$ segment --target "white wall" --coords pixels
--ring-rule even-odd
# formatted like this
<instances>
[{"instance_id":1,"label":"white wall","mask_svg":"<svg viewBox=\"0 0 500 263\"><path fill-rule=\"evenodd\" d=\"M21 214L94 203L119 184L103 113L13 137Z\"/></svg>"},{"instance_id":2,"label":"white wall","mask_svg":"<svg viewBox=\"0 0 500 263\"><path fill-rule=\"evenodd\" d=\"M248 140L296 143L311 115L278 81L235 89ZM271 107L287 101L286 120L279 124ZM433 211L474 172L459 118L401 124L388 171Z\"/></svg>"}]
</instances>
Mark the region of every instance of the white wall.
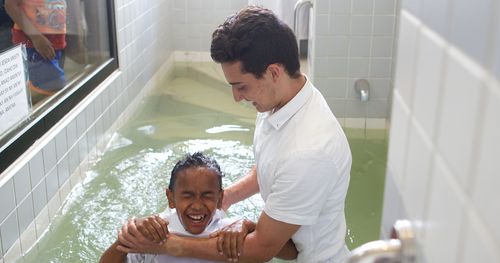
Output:
<instances>
[{"instance_id":1,"label":"white wall","mask_svg":"<svg viewBox=\"0 0 500 263\"><path fill-rule=\"evenodd\" d=\"M386 237L395 218L408 218L416 224L419 247L419 262L455 262L459 263L500 262L500 175L498 165L500 148L500 2L492 0L469 1L465 0L403 0L400 24L390 136L382 235Z\"/></svg>"},{"instance_id":2,"label":"white wall","mask_svg":"<svg viewBox=\"0 0 500 263\"><path fill-rule=\"evenodd\" d=\"M392 85L393 44L395 35L397 0L315 0L313 10L313 22L312 35L310 39L312 64L310 68L310 74L315 84L322 93L338 118L346 117L351 118L388 118ZM354 82L361 78L367 79L371 87L371 96L369 101L365 103L361 102L354 89Z\"/></svg>"},{"instance_id":3,"label":"white wall","mask_svg":"<svg viewBox=\"0 0 500 263\"><path fill-rule=\"evenodd\" d=\"M120 71L113 74L38 141L10 167L0 175L0 263L13 262L24 251L30 248L43 233L69 192L84 177L85 167L79 167L80 163L85 163L85 159L97 155L95 146L100 141L104 141L106 132L129 104L133 101L158 69L171 57L173 50L172 30L170 20L173 1L169 0L115 0Z\"/></svg>"},{"instance_id":4,"label":"white wall","mask_svg":"<svg viewBox=\"0 0 500 263\"><path fill-rule=\"evenodd\" d=\"M173 35L175 46L175 50L182 51L191 51L210 52L211 37L213 32L217 26L223 23L226 17L236 12L247 5L248 0L173 0L174 4L172 13L173 19Z\"/></svg>"}]
</instances>

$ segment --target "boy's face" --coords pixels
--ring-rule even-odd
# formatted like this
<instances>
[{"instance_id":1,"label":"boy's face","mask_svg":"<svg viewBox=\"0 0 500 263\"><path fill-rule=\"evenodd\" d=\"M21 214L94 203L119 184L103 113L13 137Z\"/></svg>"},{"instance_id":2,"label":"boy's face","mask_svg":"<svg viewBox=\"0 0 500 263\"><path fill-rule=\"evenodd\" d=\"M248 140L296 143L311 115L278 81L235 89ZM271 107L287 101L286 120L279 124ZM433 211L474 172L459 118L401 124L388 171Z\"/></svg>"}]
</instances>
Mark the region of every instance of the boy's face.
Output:
<instances>
[{"instance_id":1,"label":"boy's face","mask_svg":"<svg viewBox=\"0 0 500 263\"><path fill-rule=\"evenodd\" d=\"M273 88L273 83L272 78L267 70L260 79L256 78L252 73L242 73L241 69L242 67L241 62L232 62L220 63L226 79L231 86L234 99L237 102L244 100L251 102L258 112L264 112L269 111L276 107L278 103L278 99L274 89Z\"/></svg>"},{"instance_id":2,"label":"boy's face","mask_svg":"<svg viewBox=\"0 0 500 263\"><path fill-rule=\"evenodd\" d=\"M216 209L221 207L223 195L223 192L220 187L217 174L212 170L205 167L192 167L179 172L177 179L174 186L173 191L167 190L167 195L170 208L176 208L180 220L186 230L193 234L199 234L203 232L206 227L211 221Z\"/></svg>"}]
</instances>

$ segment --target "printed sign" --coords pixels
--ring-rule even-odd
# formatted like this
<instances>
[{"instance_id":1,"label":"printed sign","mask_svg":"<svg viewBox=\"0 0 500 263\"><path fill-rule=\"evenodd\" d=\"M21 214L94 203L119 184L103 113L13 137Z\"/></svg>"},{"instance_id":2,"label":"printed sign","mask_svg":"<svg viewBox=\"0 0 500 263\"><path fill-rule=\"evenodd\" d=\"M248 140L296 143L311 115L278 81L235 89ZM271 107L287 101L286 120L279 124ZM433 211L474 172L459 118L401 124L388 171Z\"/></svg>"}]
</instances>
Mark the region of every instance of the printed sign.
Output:
<instances>
[{"instance_id":1,"label":"printed sign","mask_svg":"<svg viewBox=\"0 0 500 263\"><path fill-rule=\"evenodd\" d=\"M26 79L23 58L23 47L20 45L6 51L0 55L0 136L12 127L29 116L30 112L30 105L27 93Z\"/></svg>"}]
</instances>

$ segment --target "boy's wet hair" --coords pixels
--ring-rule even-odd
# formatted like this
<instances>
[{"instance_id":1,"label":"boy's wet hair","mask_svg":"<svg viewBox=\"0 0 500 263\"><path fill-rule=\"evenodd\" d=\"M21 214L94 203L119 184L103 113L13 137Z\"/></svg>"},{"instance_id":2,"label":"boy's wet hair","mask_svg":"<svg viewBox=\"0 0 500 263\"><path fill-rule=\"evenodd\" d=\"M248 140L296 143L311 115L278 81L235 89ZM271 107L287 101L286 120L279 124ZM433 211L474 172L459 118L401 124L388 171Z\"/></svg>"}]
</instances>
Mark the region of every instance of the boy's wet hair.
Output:
<instances>
[{"instance_id":1,"label":"boy's wet hair","mask_svg":"<svg viewBox=\"0 0 500 263\"><path fill-rule=\"evenodd\" d=\"M213 171L217 176L220 188L222 191L222 178L223 174L222 173L219 165L215 159L205 156L202 152L197 152L193 154L188 154L182 159L178 161L172 170L169 184L168 188L172 191L174 190L176 181L178 176L180 172L190 168L205 167Z\"/></svg>"},{"instance_id":2,"label":"boy's wet hair","mask_svg":"<svg viewBox=\"0 0 500 263\"><path fill-rule=\"evenodd\" d=\"M290 27L283 22L279 20L271 10L255 6L250 6L241 10L237 13L227 18L226 21L215 30L212 35L211 54L212 59L217 63L234 62L240 61L242 64L241 72L246 73L251 73L257 78L261 78L269 65L276 63L283 66L290 77L295 78L300 77L300 65L298 47L296 38Z\"/></svg>"}]
</instances>

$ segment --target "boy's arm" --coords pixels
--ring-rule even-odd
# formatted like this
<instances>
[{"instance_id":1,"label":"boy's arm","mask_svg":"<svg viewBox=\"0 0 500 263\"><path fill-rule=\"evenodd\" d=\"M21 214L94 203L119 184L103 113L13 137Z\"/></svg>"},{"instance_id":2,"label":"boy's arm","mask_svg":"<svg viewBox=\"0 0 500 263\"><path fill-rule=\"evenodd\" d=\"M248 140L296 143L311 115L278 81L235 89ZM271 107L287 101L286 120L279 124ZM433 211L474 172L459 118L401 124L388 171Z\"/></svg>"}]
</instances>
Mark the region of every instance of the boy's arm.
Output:
<instances>
[{"instance_id":1,"label":"boy's arm","mask_svg":"<svg viewBox=\"0 0 500 263\"><path fill-rule=\"evenodd\" d=\"M46 59L53 59L55 56L55 52L53 47L49 40L35 27L24 13L20 6L24 0L5 0L5 7L6 11L16 25L20 27L23 32L29 37L32 42L34 47L40 55Z\"/></svg>"},{"instance_id":2,"label":"boy's arm","mask_svg":"<svg viewBox=\"0 0 500 263\"><path fill-rule=\"evenodd\" d=\"M255 164L250 171L246 175L230 186L224 190L224 196L222 205L222 209L226 211L233 204L243 200L259 192L259 188L257 179L256 168Z\"/></svg>"},{"instance_id":3,"label":"boy's arm","mask_svg":"<svg viewBox=\"0 0 500 263\"><path fill-rule=\"evenodd\" d=\"M121 263L125 262L127 255L127 253L122 252L116 249L119 244L119 241L117 240L105 251L101 257L99 262L102 263Z\"/></svg>"},{"instance_id":4,"label":"boy's arm","mask_svg":"<svg viewBox=\"0 0 500 263\"><path fill-rule=\"evenodd\" d=\"M159 216L157 215L136 219L132 219L122 226L122 230L119 234L120 237L121 232L126 230L126 226L132 222L137 225L137 229L142 235L149 239L149 242L160 244L161 241L165 239L168 233L168 222ZM117 240L104 252L100 259L100 263L120 263L125 262L126 258L128 254L117 250L117 246L122 244Z\"/></svg>"}]
</instances>

